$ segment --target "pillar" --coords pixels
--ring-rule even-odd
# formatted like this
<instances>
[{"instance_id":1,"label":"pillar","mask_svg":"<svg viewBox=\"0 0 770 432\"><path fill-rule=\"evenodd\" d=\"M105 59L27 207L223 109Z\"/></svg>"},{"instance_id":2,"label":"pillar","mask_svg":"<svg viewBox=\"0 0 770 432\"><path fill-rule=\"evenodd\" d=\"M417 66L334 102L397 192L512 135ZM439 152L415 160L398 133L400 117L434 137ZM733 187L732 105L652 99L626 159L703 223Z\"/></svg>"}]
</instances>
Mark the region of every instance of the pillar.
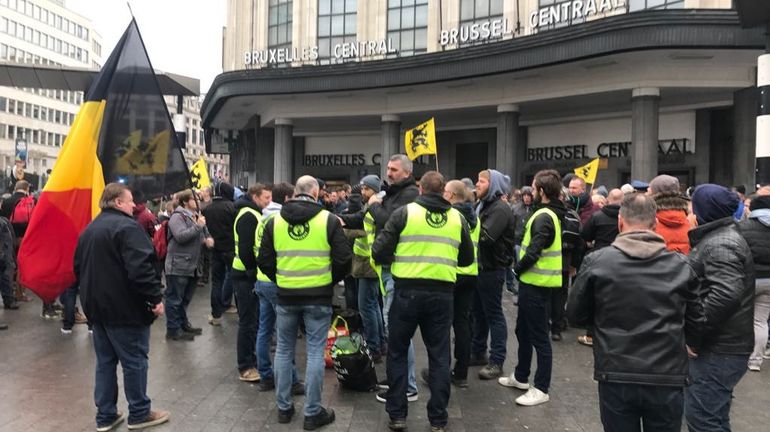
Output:
<instances>
[{"instance_id":1,"label":"pillar","mask_svg":"<svg viewBox=\"0 0 770 432\"><path fill-rule=\"evenodd\" d=\"M274 183L285 182L293 183L294 181L292 174L293 158L293 122L289 119L277 118L275 122L274 147Z\"/></svg>"},{"instance_id":2,"label":"pillar","mask_svg":"<svg viewBox=\"0 0 770 432\"><path fill-rule=\"evenodd\" d=\"M392 155L400 153L400 131L401 125L400 116L388 114L381 117L382 143L381 151L380 174L382 180L386 178L388 160Z\"/></svg>"},{"instance_id":3,"label":"pillar","mask_svg":"<svg viewBox=\"0 0 770 432\"><path fill-rule=\"evenodd\" d=\"M520 131L519 130L519 106L515 104L501 104L497 108L496 169L506 175L510 176L512 184L518 184L519 180L520 168L523 161L518 158L518 151Z\"/></svg>"},{"instance_id":4,"label":"pillar","mask_svg":"<svg viewBox=\"0 0 770 432\"><path fill-rule=\"evenodd\" d=\"M770 184L770 54L763 54L758 59L757 84L760 100L756 120L755 167L755 177L751 184L752 186L765 185Z\"/></svg>"},{"instance_id":5,"label":"pillar","mask_svg":"<svg viewBox=\"0 0 770 432\"><path fill-rule=\"evenodd\" d=\"M763 168L763 160L770 160L770 143L766 142L770 135L765 135L765 139L757 135L767 133L763 124L765 121L762 115L757 116L757 106L762 112L762 105L766 103L762 101L760 93L755 86L733 92L733 146L732 151L728 153L728 159L731 159L730 171L726 177L730 183L726 186L744 185L749 193L753 192L756 186L755 181L764 184L769 181L766 177L764 183L759 175L755 178L755 168ZM764 157L760 156L762 151L766 152ZM763 170L764 175L769 174Z\"/></svg>"},{"instance_id":6,"label":"pillar","mask_svg":"<svg viewBox=\"0 0 770 432\"><path fill-rule=\"evenodd\" d=\"M635 88L632 93L632 143L631 178L648 182L658 174L658 151L659 129L659 106L660 94L658 88Z\"/></svg>"}]
</instances>

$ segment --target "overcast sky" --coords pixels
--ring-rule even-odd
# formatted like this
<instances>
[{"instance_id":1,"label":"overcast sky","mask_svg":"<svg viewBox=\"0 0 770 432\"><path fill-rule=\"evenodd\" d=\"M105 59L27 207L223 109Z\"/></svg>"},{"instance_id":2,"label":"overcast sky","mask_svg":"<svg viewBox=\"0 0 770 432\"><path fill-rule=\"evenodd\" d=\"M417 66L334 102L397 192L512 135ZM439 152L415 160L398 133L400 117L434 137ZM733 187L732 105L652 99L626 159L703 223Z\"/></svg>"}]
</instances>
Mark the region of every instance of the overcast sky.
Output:
<instances>
[{"instance_id":1,"label":"overcast sky","mask_svg":"<svg viewBox=\"0 0 770 432\"><path fill-rule=\"evenodd\" d=\"M130 4L149 54L150 59L155 69L201 79L201 92L205 93L213 80L221 71L222 28L225 24L226 8L226 0L131 0ZM103 60L107 58L129 23L131 16L125 0L65 0L66 7L90 19L103 40Z\"/></svg>"}]
</instances>

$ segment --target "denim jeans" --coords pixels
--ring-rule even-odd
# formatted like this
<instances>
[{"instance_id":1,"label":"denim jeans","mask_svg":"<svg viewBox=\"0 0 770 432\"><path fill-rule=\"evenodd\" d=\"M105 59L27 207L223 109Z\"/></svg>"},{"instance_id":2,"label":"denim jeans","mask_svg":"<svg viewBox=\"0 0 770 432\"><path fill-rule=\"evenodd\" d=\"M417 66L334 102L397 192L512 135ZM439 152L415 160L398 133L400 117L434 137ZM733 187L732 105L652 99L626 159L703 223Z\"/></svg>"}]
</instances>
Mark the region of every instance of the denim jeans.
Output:
<instances>
[{"instance_id":1,"label":"denim jeans","mask_svg":"<svg viewBox=\"0 0 770 432\"><path fill-rule=\"evenodd\" d=\"M519 343L518 352L518 361L515 371L515 377L519 382L526 383L530 374L533 348L537 356L537 369L534 381L534 386L543 392L548 393L551 380L552 365L553 359L551 344L549 336L549 316L551 288L539 287L520 282L519 289L519 308L515 332Z\"/></svg>"},{"instance_id":2,"label":"denim jeans","mask_svg":"<svg viewBox=\"0 0 770 432\"><path fill-rule=\"evenodd\" d=\"M256 348L256 341L259 322L259 307L258 298L254 291L254 281L247 279L234 279L233 284L235 288L235 294L238 313L237 356L238 370L241 372L257 367Z\"/></svg>"},{"instance_id":3,"label":"denim jeans","mask_svg":"<svg viewBox=\"0 0 770 432\"><path fill-rule=\"evenodd\" d=\"M605 432L669 432L681 432L683 410L683 387L674 387L600 382L598 386L601 418Z\"/></svg>"},{"instance_id":4,"label":"denim jeans","mask_svg":"<svg viewBox=\"0 0 770 432\"><path fill-rule=\"evenodd\" d=\"M505 269L490 271L481 271L478 276L478 286L474 296L474 302L472 311L473 317L472 353L479 358L487 354L487 341L489 337L489 363L502 366L506 358L507 330L507 324L502 308L502 287L505 275Z\"/></svg>"},{"instance_id":5,"label":"denim jeans","mask_svg":"<svg viewBox=\"0 0 770 432\"><path fill-rule=\"evenodd\" d=\"M272 282L266 282L258 280L255 285L255 293L257 294L259 302L259 324L257 332L256 345L256 350L258 371L262 380L274 378L271 353L270 351L272 338L275 331L276 321L276 311L277 285ZM292 383L298 382L298 377L296 367L293 367Z\"/></svg>"},{"instance_id":6,"label":"denim jeans","mask_svg":"<svg viewBox=\"0 0 770 432\"><path fill-rule=\"evenodd\" d=\"M455 378L462 379L467 378L471 349L471 333L470 312L474 295L477 288L477 277L458 276L457 283L455 288L453 306L453 327L455 338L454 357L456 362L453 370Z\"/></svg>"},{"instance_id":7,"label":"denim jeans","mask_svg":"<svg viewBox=\"0 0 770 432\"><path fill-rule=\"evenodd\" d=\"M415 331L419 327L428 354L429 364L429 384L431 395L427 405L428 416L431 426L445 426L448 418L447 409L451 390L450 355L450 333L453 317L453 295L451 291L439 292L398 289L394 295L393 306L389 311L390 332L388 342L389 348L386 369L390 386L386 398L386 409L391 419L404 419L408 416L407 385L408 353Z\"/></svg>"},{"instance_id":8,"label":"denim jeans","mask_svg":"<svg viewBox=\"0 0 770 432\"><path fill-rule=\"evenodd\" d=\"M306 342L307 360L306 367L304 416L310 416L317 415L322 409L321 400L325 365L324 360L324 352L328 331L331 324L332 306L316 305L280 305L276 306L277 320L277 336L278 342L275 359L275 377L277 404L280 410L289 410L293 405L293 399L291 391L293 380L293 363L300 320L304 321L306 333Z\"/></svg>"},{"instance_id":9,"label":"denim jeans","mask_svg":"<svg viewBox=\"0 0 770 432\"><path fill-rule=\"evenodd\" d=\"M79 285L75 284L66 289L64 293L60 296L60 300L63 306L63 323L62 328L67 329L72 329L75 322L76 304L79 291Z\"/></svg>"},{"instance_id":10,"label":"denim jeans","mask_svg":"<svg viewBox=\"0 0 770 432\"><path fill-rule=\"evenodd\" d=\"M394 281L389 267L382 267L382 278L384 287L386 291L386 295L383 299L383 306L382 310L384 326L384 331L385 339L388 340L389 336L389 312L393 303L394 295ZM410 343L408 351L408 393L414 393L418 392L415 370L415 355L413 343Z\"/></svg>"},{"instance_id":11,"label":"denim jeans","mask_svg":"<svg viewBox=\"0 0 770 432\"><path fill-rule=\"evenodd\" d=\"M166 275L166 289L164 295L164 306L165 310L167 331L174 332L179 330L189 324L186 309L192 299L197 283L197 277L185 276Z\"/></svg>"},{"instance_id":12,"label":"denim jeans","mask_svg":"<svg viewBox=\"0 0 770 432\"><path fill-rule=\"evenodd\" d=\"M97 409L96 422L99 428L110 424L116 419L117 413L118 386L117 379L117 365L119 361L123 370L125 396L129 407L128 423L139 423L145 420L150 413L151 401L147 394L147 381L150 326L132 327L124 327L95 324L93 328L93 344L96 355L96 365L94 398Z\"/></svg>"},{"instance_id":13,"label":"denim jeans","mask_svg":"<svg viewBox=\"0 0 770 432\"><path fill-rule=\"evenodd\" d=\"M211 293L210 297L211 309L211 313L214 318L220 318L226 309L229 307L233 293L233 285L230 276L230 271L232 264L232 258L218 251L212 251L211 274Z\"/></svg>"},{"instance_id":14,"label":"denim jeans","mask_svg":"<svg viewBox=\"0 0 770 432\"><path fill-rule=\"evenodd\" d=\"M729 415L733 390L747 370L748 355L730 355L710 353L699 353L698 357L689 360L689 371L693 381L691 385L685 389L685 417L689 431L694 432L731 431Z\"/></svg>"},{"instance_id":15,"label":"denim jeans","mask_svg":"<svg viewBox=\"0 0 770 432\"><path fill-rule=\"evenodd\" d=\"M753 352L750 357L749 363L753 365L761 366L763 362L763 356L768 340L768 319L770 316L770 294L764 292L755 296L754 303L754 337L755 342ZM770 279L757 279L756 284L757 288L770 286Z\"/></svg>"},{"instance_id":16,"label":"denim jeans","mask_svg":"<svg viewBox=\"0 0 770 432\"><path fill-rule=\"evenodd\" d=\"M378 300L380 293L379 280L370 278L357 278L358 294L358 309L362 319L364 336L370 352L377 353L381 351L384 334L384 324L382 314Z\"/></svg>"}]
</instances>

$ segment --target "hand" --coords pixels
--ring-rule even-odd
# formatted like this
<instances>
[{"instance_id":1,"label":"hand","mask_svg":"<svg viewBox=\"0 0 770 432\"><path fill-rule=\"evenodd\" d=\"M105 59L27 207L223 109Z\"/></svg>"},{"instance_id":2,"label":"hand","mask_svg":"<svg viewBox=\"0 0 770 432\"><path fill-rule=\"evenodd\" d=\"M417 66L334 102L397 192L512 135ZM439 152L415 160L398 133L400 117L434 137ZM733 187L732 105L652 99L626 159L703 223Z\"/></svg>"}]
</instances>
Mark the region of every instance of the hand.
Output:
<instances>
[{"instance_id":1,"label":"hand","mask_svg":"<svg viewBox=\"0 0 770 432\"><path fill-rule=\"evenodd\" d=\"M382 203L382 199L375 194L376 195L372 195L368 201L368 205L372 205L375 203Z\"/></svg>"},{"instance_id":2,"label":"hand","mask_svg":"<svg viewBox=\"0 0 770 432\"><path fill-rule=\"evenodd\" d=\"M574 267L570 266L568 271L569 277L575 277L577 272L577 269Z\"/></svg>"},{"instance_id":3,"label":"hand","mask_svg":"<svg viewBox=\"0 0 770 432\"><path fill-rule=\"evenodd\" d=\"M206 237L204 241L204 243L206 246L206 247L210 249L214 247L214 239L211 237Z\"/></svg>"},{"instance_id":4,"label":"hand","mask_svg":"<svg viewBox=\"0 0 770 432\"><path fill-rule=\"evenodd\" d=\"M160 302L154 306L151 311L157 317L158 317L164 314L164 306L163 302Z\"/></svg>"},{"instance_id":5,"label":"hand","mask_svg":"<svg viewBox=\"0 0 770 432\"><path fill-rule=\"evenodd\" d=\"M698 357L698 354L693 351L689 346L686 346L687 350L688 357L692 359L693 359Z\"/></svg>"},{"instance_id":6,"label":"hand","mask_svg":"<svg viewBox=\"0 0 770 432\"><path fill-rule=\"evenodd\" d=\"M345 223L343 219L339 216L337 216L337 218L339 221L342 227L345 227Z\"/></svg>"},{"instance_id":7,"label":"hand","mask_svg":"<svg viewBox=\"0 0 770 432\"><path fill-rule=\"evenodd\" d=\"M197 218L196 222L198 226L202 227L206 225L206 220L204 216L200 215Z\"/></svg>"}]
</instances>

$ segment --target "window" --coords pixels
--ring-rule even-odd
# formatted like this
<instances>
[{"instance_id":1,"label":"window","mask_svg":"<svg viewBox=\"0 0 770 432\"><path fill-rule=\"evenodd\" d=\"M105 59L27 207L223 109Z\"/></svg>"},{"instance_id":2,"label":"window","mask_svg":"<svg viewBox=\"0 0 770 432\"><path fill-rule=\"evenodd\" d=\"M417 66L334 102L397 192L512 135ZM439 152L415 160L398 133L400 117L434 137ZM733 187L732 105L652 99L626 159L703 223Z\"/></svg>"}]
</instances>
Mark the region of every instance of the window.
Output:
<instances>
[{"instance_id":1,"label":"window","mask_svg":"<svg viewBox=\"0 0 770 432\"><path fill-rule=\"evenodd\" d=\"M392 40L393 46L398 52L398 56L411 55L427 52L427 46L428 0L388 0L388 38Z\"/></svg>"},{"instance_id":2,"label":"window","mask_svg":"<svg viewBox=\"0 0 770 432\"><path fill-rule=\"evenodd\" d=\"M9 125L8 128L8 139L15 139L16 137L16 129L14 125Z\"/></svg>"},{"instance_id":3,"label":"window","mask_svg":"<svg viewBox=\"0 0 770 432\"><path fill-rule=\"evenodd\" d=\"M5 60L8 56L8 46L4 44L0 44L0 60Z\"/></svg>"},{"instance_id":4,"label":"window","mask_svg":"<svg viewBox=\"0 0 770 432\"><path fill-rule=\"evenodd\" d=\"M460 16L461 26L470 26L477 23L503 18L503 0L461 0ZM478 42L469 41L462 45L470 45Z\"/></svg>"},{"instance_id":5,"label":"window","mask_svg":"<svg viewBox=\"0 0 770 432\"><path fill-rule=\"evenodd\" d=\"M268 45L270 49L279 48L291 48L292 42L292 16L293 0L269 0L268 40Z\"/></svg>"},{"instance_id":6,"label":"window","mask_svg":"<svg viewBox=\"0 0 770 432\"><path fill-rule=\"evenodd\" d=\"M578 18L573 18L570 13L568 21L564 21L544 27L540 27L540 30L552 29L566 27L573 24L581 23L585 22L585 15ZM539 4L540 8L552 6L559 5L566 2L570 2L572 0L539 0Z\"/></svg>"},{"instance_id":7,"label":"window","mask_svg":"<svg viewBox=\"0 0 770 432\"><path fill-rule=\"evenodd\" d=\"M357 0L318 0L318 36L319 58L322 63L328 63L334 53L332 48L338 44L356 41L357 27Z\"/></svg>"},{"instance_id":8,"label":"window","mask_svg":"<svg viewBox=\"0 0 770 432\"><path fill-rule=\"evenodd\" d=\"M0 123L0 139L2 139L6 138L6 125Z\"/></svg>"},{"instance_id":9,"label":"window","mask_svg":"<svg viewBox=\"0 0 770 432\"><path fill-rule=\"evenodd\" d=\"M3 97L0 97L0 112L5 112L7 107L7 98Z\"/></svg>"},{"instance_id":10,"label":"window","mask_svg":"<svg viewBox=\"0 0 770 432\"><path fill-rule=\"evenodd\" d=\"M2 17L1 19L0 17L0 33L7 33L8 31L8 26L9 22L7 18Z\"/></svg>"},{"instance_id":11,"label":"window","mask_svg":"<svg viewBox=\"0 0 770 432\"><path fill-rule=\"evenodd\" d=\"M684 0L628 0L627 2L629 6L629 12L638 11L648 9L680 9L684 7Z\"/></svg>"}]
</instances>

